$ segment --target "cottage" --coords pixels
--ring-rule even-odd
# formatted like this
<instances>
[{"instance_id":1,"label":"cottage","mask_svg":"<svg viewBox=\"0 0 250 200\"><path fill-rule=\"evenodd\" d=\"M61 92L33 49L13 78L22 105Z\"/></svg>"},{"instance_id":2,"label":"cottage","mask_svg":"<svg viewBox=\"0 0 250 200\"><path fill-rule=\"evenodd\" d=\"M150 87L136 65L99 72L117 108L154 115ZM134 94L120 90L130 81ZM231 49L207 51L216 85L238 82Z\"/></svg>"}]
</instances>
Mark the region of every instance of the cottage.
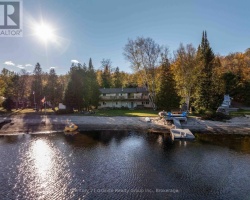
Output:
<instances>
[{"instance_id":1,"label":"cottage","mask_svg":"<svg viewBox=\"0 0 250 200\"><path fill-rule=\"evenodd\" d=\"M152 108L152 106L149 100L149 93L146 88L104 88L100 89L100 94L101 92L100 99L99 108L127 108L131 109L138 108Z\"/></svg>"}]
</instances>

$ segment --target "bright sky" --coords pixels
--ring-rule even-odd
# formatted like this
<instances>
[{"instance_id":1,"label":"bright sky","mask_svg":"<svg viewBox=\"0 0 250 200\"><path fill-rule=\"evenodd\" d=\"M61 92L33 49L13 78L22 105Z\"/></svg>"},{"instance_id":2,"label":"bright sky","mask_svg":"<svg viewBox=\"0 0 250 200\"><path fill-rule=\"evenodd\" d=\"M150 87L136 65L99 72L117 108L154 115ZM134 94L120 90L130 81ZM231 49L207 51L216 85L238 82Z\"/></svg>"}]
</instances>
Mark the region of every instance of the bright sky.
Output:
<instances>
[{"instance_id":1,"label":"bright sky","mask_svg":"<svg viewBox=\"0 0 250 200\"><path fill-rule=\"evenodd\" d=\"M192 43L196 48L200 42L203 30L207 31L209 41L214 52L223 55L233 52L242 52L249 48L250 34L250 14L249 10L250 2L246 0L237 1L233 0L125 0L73 0L69 1L55 0L23 0L24 37L18 38L14 38L0 37L0 71L4 67L19 72L21 67L29 71L33 71L35 63L40 62L43 71L48 71L51 67L55 68L57 74L64 74L68 72L70 68L72 59L87 64L91 56L95 69L100 69L100 62L103 58L112 60L113 67L119 66L120 70L131 72L129 64L123 57L123 49L129 38L134 39L138 36L151 37L158 43L169 47L170 52L175 51L181 42L185 44ZM43 21L44 25L49 26L55 37L51 40L46 41L35 33L35 27Z\"/></svg>"}]
</instances>

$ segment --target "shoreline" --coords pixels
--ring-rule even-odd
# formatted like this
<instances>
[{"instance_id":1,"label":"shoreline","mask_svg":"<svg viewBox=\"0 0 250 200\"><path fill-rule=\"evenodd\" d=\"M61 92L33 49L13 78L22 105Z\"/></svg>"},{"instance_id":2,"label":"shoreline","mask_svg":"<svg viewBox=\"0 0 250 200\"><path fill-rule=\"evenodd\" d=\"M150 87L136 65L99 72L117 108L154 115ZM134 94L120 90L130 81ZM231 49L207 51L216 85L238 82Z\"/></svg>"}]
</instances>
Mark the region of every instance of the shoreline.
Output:
<instances>
[{"instance_id":1,"label":"shoreline","mask_svg":"<svg viewBox=\"0 0 250 200\"><path fill-rule=\"evenodd\" d=\"M169 131L172 126L170 125L164 124L164 120L159 119L159 117L150 117L151 121L146 123L145 117L110 117L88 116L55 115L50 115L46 116L42 115L14 115L16 116L4 117L0 117L0 136L8 135L35 134L62 132L67 122L71 122L76 124L79 128L79 131L136 131L141 132L164 133L169 133ZM183 129L190 129L191 133L227 134L231 134L250 135L250 118L244 117L236 117L224 122L197 119L189 116L187 122L181 123Z\"/></svg>"}]
</instances>

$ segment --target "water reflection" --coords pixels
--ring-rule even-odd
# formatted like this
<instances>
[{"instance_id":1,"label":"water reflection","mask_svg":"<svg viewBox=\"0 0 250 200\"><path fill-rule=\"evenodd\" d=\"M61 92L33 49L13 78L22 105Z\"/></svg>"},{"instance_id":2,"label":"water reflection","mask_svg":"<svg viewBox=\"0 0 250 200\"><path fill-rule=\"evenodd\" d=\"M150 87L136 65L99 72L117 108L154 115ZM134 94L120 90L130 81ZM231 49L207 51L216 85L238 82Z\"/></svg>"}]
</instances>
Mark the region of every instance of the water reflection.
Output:
<instances>
[{"instance_id":1,"label":"water reflection","mask_svg":"<svg viewBox=\"0 0 250 200\"><path fill-rule=\"evenodd\" d=\"M239 135L235 134L230 135L226 134L196 134L196 138L201 142L206 143L213 144L225 147L229 147L229 148L234 150L238 152L242 152L250 154L250 136L246 135Z\"/></svg>"},{"instance_id":2,"label":"water reflection","mask_svg":"<svg viewBox=\"0 0 250 200\"><path fill-rule=\"evenodd\" d=\"M54 156L54 152L44 140L40 139L32 143L32 145L30 149L31 154L30 155L31 159L32 157L34 161L34 165L38 177L42 178L42 180L45 180L46 176L46 172L47 174L50 168L51 170L52 166L52 159L55 155Z\"/></svg>"},{"instance_id":3,"label":"water reflection","mask_svg":"<svg viewBox=\"0 0 250 200\"><path fill-rule=\"evenodd\" d=\"M31 135L4 137L0 138L0 181L5 184L0 184L1 199L128 199L246 199L250 194L249 188L250 160L250 155L248 154L249 138L229 139L207 137L210 142L203 142L200 137L195 141L176 141L172 143L166 143L161 135L153 134L142 134L131 132L109 132L93 133L89 132L76 135L76 137L67 137L63 134ZM233 151L226 146L227 142L239 144L239 150ZM216 141L224 139L224 144ZM164 192L157 192L161 188ZM141 190L145 192L137 192Z\"/></svg>"},{"instance_id":4,"label":"water reflection","mask_svg":"<svg viewBox=\"0 0 250 200\"><path fill-rule=\"evenodd\" d=\"M67 199L71 195L68 190L68 186L64 183L70 183L71 179L71 175L68 163L67 162L64 157L58 149L48 140L48 136L27 136L32 140L25 141L28 143L23 143L23 147L19 149L20 163L17 168L18 168L18 173L16 185L13 187L15 193L19 195L23 199L55 199L53 198Z\"/></svg>"}]
</instances>

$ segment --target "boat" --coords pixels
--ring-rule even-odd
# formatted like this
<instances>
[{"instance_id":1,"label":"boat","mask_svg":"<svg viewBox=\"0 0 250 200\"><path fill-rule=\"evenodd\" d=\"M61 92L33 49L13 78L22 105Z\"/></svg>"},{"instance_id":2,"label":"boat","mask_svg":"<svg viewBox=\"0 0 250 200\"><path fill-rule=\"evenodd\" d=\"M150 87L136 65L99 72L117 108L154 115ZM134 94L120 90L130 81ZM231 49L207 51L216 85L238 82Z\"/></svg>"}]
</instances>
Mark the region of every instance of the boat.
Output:
<instances>
[{"instance_id":1,"label":"boat","mask_svg":"<svg viewBox=\"0 0 250 200\"><path fill-rule=\"evenodd\" d=\"M65 135L75 135L79 132L77 132L78 128L78 126L73 123L70 124L65 126L64 133L65 131Z\"/></svg>"},{"instance_id":2,"label":"boat","mask_svg":"<svg viewBox=\"0 0 250 200\"><path fill-rule=\"evenodd\" d=\"M170 131L174 137L174 139L194 139L195 137L191 132L189 129L170 129Z\"/></svg>"}]
</instances>

